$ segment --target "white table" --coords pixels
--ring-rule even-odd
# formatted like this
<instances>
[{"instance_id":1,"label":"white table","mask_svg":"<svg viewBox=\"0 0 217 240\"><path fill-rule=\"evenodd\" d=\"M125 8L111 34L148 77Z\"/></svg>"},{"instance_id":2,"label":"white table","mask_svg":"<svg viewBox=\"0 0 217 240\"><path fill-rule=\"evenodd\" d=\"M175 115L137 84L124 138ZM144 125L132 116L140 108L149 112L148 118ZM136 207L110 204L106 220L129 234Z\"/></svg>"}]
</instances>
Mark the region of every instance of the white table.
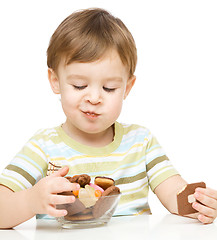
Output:
<instances>
[{"instance_id":1,"label":"white table","mask_svg":"<svg viewBox=\"0 0 217 240\"><path fill-rule=\"evenodd\" d=\"M29 239L34 240L84 240L99 240L129 240L137 239L172 240L200 240L204 239L211 240L217 239L217 223L215 222L212 224L204 225L193 219L181 217L174 215L169 214L165 215L147 215L123 217L113 217L110 222L106 225L99 227L84 229L62 229L60 225L54 220L35 220L34 218L10 230L0 230L0 240L7 240L12 239L21 240L25 240Z\"/></svg>"}]
</instances>

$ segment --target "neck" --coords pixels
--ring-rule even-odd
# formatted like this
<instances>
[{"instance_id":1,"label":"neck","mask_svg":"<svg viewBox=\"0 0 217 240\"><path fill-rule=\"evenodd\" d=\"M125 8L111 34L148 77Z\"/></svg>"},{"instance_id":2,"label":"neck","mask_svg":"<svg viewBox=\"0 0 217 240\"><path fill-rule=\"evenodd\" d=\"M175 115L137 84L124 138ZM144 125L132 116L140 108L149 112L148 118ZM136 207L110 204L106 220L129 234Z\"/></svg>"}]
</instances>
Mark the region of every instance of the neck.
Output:
<instances>
[{"instance_id":1,"label":"neck","mask_svg":"<svg viewBox=\"0 0 217 240\"><path fill-rule=\"evenodd\" d=\"M70 124L67 123L67 120L62 126L63 130L74 140L82 144L93 147L103 147L109 144L113 141L114 137L114 125L113 125L104 131L99 133L89 133L83 132L78 129L77 129L74 127L70 127Z\"/></svg>"}]
</instances>

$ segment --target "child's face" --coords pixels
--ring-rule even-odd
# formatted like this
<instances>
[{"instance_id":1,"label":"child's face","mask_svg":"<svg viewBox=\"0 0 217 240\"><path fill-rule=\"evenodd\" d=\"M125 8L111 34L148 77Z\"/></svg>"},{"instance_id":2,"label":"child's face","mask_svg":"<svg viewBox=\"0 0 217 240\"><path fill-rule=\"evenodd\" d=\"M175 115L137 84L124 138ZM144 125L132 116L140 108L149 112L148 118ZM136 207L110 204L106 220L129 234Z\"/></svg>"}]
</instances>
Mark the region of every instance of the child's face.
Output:
<instances>
[{"instance_id":1,"label":"child's face","mask_svg":"<svg viewBox=\"0 0 217 240\"><path fill-rule=\"evenodd\" d=\"M117 119L121 111L123 101L126 97L131 89L135 81L135 77L128 79L128 73L119 56L116 51L111 51L98 61L87 63L80 63L74 62L68 65L64 65L62 60L59 66L57 75L50 68L49 73L49 78L53 91L58 94L61 93L61 99L62 107L67 119L65 124L68 124L67 128L73 131L91 134L103 132L111 126Z\"/></svg>"}]
</instances>

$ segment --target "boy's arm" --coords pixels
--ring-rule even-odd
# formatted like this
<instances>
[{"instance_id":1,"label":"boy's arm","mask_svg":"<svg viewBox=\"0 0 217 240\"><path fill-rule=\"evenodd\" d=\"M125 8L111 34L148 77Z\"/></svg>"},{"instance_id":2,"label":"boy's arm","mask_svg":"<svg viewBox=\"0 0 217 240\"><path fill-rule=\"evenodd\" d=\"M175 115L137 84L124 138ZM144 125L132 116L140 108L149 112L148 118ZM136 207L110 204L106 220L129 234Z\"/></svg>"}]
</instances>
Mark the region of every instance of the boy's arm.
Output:
<instances>
[{"instance_id":1,"label":"boy's arm","mask_svg":"<svg viewBox=\"0 0 217 240\"><path fill-rule=\"evenodd\" d=\"M175 175L171 177L170 177L157 186L154 191L157 196L165 208L170 212L176 214L178 214L177 199L177 193L188 183L183 179L182 179L180 175Z\"/></svg>"},{"instance_id":2,"label":"boy's arm","mask_svg":"<svg viewBox=\"0 0 217 240\"><path fill-rule=\"evenodd\" d=\"M1 211L0 218L0 229L3 228L11 228L31 218L35 215L31 210L29 207L28 196L28 190L29 189L18 192L14 192L8 188L2 185L0 185L0 213Z\"/></svg>"},{"instance_id":3,"label":"boy's arm","mask_svg":"<svg viewBox=\"0 0 217 240\"><path fill-rule=\"evenodd\" d=\"M54 217L64 216L68 213L64 210L58 210L55 208L56 204L72 203L76 199L72 196L68 196L56 195L59 193L66 191L70 191L77 190L80 186L75 183L71 183L66 179L62 176L65 176L69 170L68 167L64 167L57 172L47 177L43 178L36 184L31 188L17 192L14 192L8 188L0 184L0 228L11 228L20 224L26 221L31 218L37 214L48 214Z\"/></svg>"},{"instance_id":4,"label":"boy's arm","mask_svg":"<svg viewBox=\"0 0 217 240\"><path fill-rule=\"evenodd\" d=\"M212 223L215 219L217 216L217 191L209 188L196 188L194 195L194 196L197 200L201 202L201 203L196 202L191 206L194 208L198 211L198 213L186 215L186 217L189 217L196 218L203 223ZM177 201L177 192L178 192L188 183L183 179L182 179L180 175L176 175L169 178L160 184L156 187L155 192L157 196L161 202L171 213L178 214Z\"/></svg>"}]
</instances>

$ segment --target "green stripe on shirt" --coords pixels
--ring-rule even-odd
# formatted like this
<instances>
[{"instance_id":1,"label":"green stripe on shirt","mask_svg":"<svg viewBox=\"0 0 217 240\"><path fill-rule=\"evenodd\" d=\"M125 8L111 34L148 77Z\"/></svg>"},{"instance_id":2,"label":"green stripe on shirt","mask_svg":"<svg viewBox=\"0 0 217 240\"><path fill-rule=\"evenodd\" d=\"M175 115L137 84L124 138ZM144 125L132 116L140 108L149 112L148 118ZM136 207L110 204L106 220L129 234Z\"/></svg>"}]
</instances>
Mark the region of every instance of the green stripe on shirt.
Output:
<instances>
[{"instance_id":1,"label":"green stripe on shirt","mask_svg":"<svg viewBox=\"0 0 217 240\"><path fill-rule=\"evenodd\" d=\"M21 175L32 185L34 185L36 181L30 174L21 168L13 165L11 164L9 164L6 168L6 169L16 172Z\"/></svg>"}]
</instances>

